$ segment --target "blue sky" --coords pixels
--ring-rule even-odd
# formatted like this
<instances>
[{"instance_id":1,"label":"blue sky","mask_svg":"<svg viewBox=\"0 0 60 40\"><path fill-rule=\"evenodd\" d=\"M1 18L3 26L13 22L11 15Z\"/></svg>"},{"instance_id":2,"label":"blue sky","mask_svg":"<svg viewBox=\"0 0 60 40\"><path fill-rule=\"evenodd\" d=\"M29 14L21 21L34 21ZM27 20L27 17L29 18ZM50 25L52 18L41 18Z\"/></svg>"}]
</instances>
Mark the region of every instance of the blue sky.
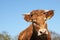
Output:
<instances>
[{"instance_id":1,"label":"blue sky","mask_svg":"<svg viewBox=\"0 0 60 40\"><path fill-rule=\"evenodd\" d=\"M50 31L53 31L59 34L60 34L60 0L0 0L0 33L3 31L9 32L7 33L13 36L18 35L20 32L28 27L30 23L25 21L22 14L24 14L28 12L32 12L30 11L39 9L42 10L40 9L48 10L52 10L50 9L55 10L54 12L54 16L49 20L47 20L48 28Z\"/></svg>"}]
</instances>

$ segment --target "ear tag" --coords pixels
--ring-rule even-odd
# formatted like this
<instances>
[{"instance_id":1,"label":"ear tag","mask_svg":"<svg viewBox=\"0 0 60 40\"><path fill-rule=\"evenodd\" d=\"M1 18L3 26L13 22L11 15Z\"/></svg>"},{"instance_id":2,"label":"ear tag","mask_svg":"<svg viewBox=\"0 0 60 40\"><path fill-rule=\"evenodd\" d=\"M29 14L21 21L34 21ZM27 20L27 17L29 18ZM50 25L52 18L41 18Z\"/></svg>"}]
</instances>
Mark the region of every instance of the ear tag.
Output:
<instances>
[{"instance_id":1,"label":"ear tag","mask_svg":"<svg viewBox=\"0 0 60 40\"><path fill-rule=\"evenodd\" d=\"M50 19L50 17L46 18L49 19Z\"/></svg>"}]
</instances>

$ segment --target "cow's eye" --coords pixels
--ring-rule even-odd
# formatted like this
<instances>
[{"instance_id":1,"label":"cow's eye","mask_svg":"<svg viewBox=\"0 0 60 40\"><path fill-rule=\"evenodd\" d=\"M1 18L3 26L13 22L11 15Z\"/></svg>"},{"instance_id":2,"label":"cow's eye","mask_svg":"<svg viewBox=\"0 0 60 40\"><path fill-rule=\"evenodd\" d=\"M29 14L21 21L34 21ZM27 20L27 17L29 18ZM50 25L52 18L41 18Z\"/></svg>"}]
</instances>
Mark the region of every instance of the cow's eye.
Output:
<instances>
[{"instance_id":1,"label":"cow's eye","mask_svg":"<svg viewBox=\"0 0 60 40\"><path fill-rule=\"evenodd\" d=\"M30 14L31 18L33 15L34 14Z\"/></svg>"},{"instance_id":2,"label":"cow's eye","mask_svg":"<svg viewBox=\"0 0 60 40\"><path fill-rule=\"evenodd\" d=\"M47 14L47 12L42 13L45 14Z\"/></svg>"},{"instance_id":3,"label":"cow's eye","mask_svg":"<svg viewBox=\"0 0 60 40\"><path fill-rule=\"evenodd\" d=\"M31 16L32 16L32 15L31 14Z\"/></svg>"}]
</instances>

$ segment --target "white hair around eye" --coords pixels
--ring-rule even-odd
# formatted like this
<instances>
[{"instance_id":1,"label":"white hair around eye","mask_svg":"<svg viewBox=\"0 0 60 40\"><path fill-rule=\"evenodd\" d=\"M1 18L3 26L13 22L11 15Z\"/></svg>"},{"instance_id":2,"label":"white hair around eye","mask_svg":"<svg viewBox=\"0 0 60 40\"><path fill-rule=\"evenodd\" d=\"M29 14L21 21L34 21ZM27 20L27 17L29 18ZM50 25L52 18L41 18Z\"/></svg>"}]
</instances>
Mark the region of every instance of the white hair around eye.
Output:
<instances>
[{"instance_id":1,"label":"white hair around eye","mask_svg":"<svg viewBox=\"0 0 60 40\"><path fill-rule=\"evenodd\" d=\"M46 18L45 16L44 20L48 19Z\"/></svg>"}]
</instances>

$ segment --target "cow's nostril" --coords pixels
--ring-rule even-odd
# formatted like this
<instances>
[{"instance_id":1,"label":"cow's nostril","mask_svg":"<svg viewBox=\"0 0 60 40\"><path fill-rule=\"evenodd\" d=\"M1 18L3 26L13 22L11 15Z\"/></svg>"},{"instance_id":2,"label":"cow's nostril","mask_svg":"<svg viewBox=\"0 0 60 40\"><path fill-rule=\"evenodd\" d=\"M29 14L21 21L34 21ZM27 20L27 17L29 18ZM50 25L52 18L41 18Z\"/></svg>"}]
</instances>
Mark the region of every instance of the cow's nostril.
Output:
<instances>
[{"instance_id":1,"label":"cow's nostril","mask_svg":"<svg viewBox=\"0 0 60 40\"><path fill-rule=\"evenodd\" d=\"M42 33L42 31L39 32Z\"/></svg>"}]
</instances>

